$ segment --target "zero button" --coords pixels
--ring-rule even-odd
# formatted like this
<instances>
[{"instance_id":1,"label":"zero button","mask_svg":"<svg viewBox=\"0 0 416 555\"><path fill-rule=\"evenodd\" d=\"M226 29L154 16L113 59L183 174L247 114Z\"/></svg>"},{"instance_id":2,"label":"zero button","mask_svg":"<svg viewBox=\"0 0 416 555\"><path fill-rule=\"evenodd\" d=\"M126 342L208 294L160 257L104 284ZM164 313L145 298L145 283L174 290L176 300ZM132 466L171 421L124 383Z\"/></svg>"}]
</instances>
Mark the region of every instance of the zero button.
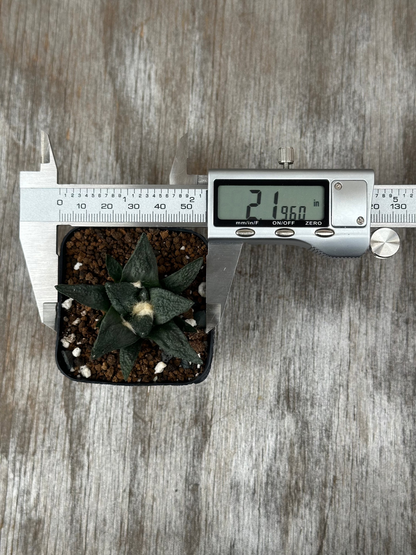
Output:
<instances>
[{"instance_id":1,"label":"zero button","mask_svg":"<svg viewBox=\"0 0 416 555\"><path fill-rule=\"evenodd\" d=\"M320 237L330 237L334 235L335 234L334 230L327 228L320 228L322 229L317 229L314 234Z\"/></svg>"}]
</instances>

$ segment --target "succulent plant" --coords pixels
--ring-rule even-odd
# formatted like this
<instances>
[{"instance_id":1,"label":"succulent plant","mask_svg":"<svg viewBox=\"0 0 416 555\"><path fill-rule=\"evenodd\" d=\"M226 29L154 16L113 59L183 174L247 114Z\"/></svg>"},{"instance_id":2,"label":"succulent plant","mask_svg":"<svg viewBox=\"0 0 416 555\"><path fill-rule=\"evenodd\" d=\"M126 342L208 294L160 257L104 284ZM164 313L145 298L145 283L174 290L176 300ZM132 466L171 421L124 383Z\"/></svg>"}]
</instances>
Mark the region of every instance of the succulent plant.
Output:
<instances>
[{"instance_id":1,"label":"succulent plant","mask_svg":"<svg viewBox=\"0 0 416 555\"><path fill-rule=\"evenodd\" d=\"M202 266L203 258L198 258L159 282L157 260L146 234L142 233L133 253L123 268L114 258L106 254L107 271L114 282L108 282L104 285L89 285L81 284L71 285L63 284L55 286L59 292L91 308L103 311L105 314L98 324L99 332L91 352L91 358L96 359L114 350L120 350L120 362L123 378L127 380L138 356L144 339L150 339L160 347L164 354L180 358L188 363L201 364L201 358L191 347L183 331L196 331L179 316L190 309L193 302L179 295L183 291L193 282Z\"/></svg>"}]
</instances>

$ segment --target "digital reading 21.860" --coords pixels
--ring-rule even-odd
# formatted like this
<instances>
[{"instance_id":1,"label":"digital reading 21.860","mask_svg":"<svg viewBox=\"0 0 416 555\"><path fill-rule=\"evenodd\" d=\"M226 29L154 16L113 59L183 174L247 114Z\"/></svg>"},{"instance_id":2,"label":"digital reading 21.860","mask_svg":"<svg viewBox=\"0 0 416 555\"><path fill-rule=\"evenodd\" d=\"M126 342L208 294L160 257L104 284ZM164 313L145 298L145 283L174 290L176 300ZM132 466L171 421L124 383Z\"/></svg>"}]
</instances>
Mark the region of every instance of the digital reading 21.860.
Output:
<instances>
[{"instance_id":1,"label":"digital reading 21.860","mask_svg":"<svg viewBox=\"0 0 416 555\"><path fill-rule=\"evenodd\" d=\"M309 221L322 221L326 219L328 182L324 180L289 182L285 182L274 180L246 180L242 181L221 179L215 181L216 199L216 214L218 223L222 222L227 223L244 221L261 222L265 225L273 225L272 222L292 220L297 225L303 225Z\"/></svg>"}]
</instances>

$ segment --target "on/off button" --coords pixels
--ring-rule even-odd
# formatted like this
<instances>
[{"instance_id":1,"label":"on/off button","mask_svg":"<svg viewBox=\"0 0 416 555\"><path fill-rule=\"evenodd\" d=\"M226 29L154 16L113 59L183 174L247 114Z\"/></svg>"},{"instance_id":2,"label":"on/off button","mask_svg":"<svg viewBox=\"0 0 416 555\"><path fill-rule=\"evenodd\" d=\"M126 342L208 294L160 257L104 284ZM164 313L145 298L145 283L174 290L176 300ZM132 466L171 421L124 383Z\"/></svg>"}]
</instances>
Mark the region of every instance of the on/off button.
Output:
<instances>
[{"instance_id":1,"label":"on/off button","mask_svg":"<svg viewBox=\"0 0 416 555\"><path fill-rule=\"evenodd\" d=\"M282 229L278 229L275 231L275 235L279 237L291 237L295 234L294 230L287 228L280 228Z\"/></svg>"}]
</instances>

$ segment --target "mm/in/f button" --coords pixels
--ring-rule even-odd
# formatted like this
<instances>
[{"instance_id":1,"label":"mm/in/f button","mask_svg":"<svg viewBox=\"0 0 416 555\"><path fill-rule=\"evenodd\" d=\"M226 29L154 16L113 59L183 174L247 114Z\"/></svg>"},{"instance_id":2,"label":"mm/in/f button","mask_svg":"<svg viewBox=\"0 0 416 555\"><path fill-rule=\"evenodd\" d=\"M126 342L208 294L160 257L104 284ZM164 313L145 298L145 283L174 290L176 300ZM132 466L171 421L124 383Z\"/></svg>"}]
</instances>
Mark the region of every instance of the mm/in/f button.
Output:
<instances>
[{"instance_id":1,"label":"mm/in/f button","mask_svg":"<svg viewBox=\"0 0 416 555\"><path fill-rule=\"evenodd\" d=\"M253 229L249 228L240 228L235 231L236 235L240 236L241 237L250 237L254 235L255 235L255 231Z\"/></svg>"}]
</instances>

